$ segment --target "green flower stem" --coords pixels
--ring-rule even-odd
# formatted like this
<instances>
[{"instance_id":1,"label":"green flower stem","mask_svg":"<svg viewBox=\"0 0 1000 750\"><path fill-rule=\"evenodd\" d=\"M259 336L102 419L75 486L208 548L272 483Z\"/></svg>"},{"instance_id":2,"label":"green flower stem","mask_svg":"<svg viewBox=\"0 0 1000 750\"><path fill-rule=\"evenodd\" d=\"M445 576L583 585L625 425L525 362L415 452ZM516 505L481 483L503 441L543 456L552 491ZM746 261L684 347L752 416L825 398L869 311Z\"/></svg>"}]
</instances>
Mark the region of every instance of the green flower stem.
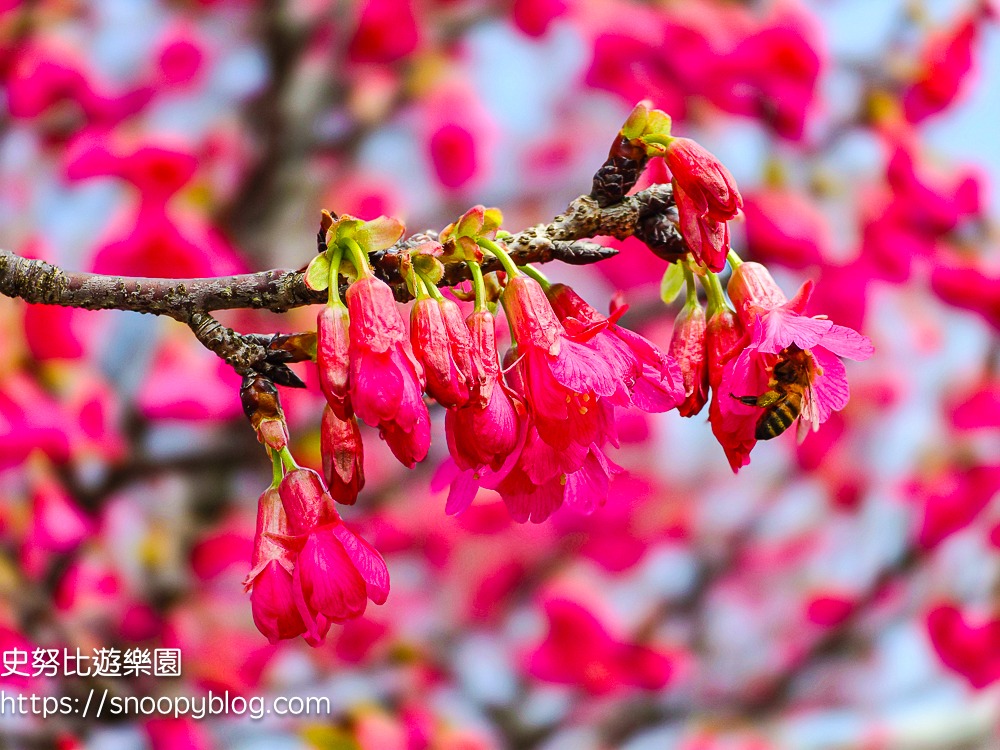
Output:
<instances>
[{"instance_id":1,"label":"green flower stem","mask_svg":"<svg viewBox=\"0 0 1000 750\"><path fill-rule=\"evenodd\" d=\"M721 283L717 275L709 270L703 280L703 285L706 290L708 298L708 318L726 309L727 305Z\"/></svg>"},{"instance_id":2,"label":"green flower stem","mask_svg":"<svg viewBox=\"0 0 1000 750\"><path fill-rule=\"evenodd\" d=\"M284 471L281 457L278 452L271 451L273 477L271 489L276 489L280 484L284 475Z\"/></svg>"},{"instance_id":3,"label":"green flower stem","mask_svg":"<svg viewBox=\"0 0 1000 750\"><path fill-rule=\"evenodd\" d=\"M687 288L685 306L689 306L693 307L697 302L697 287L695 281L694 275L690 268L686 264L684 267L684 272Z\"/></svg>"},{"instance_id":4,"label":"green flower stem","mask_svg":"<svg viewBox=\"0 0 1000 750\"><path fill-rule=\"evenodd\" d=\"M333 306L338 306L343 304L340 297L339 286L339 271L343 255L343 248L338 244L332 252L332 257L330 265L330 271L328 293L328 305ZM328 250L328 256L331 251Z\"/></svg>"},{"instance_id":5,"label":"green flower stem","mask_svg":"<svg viewBox=\"0 0 1000 750\"><path fill-rule=\"evenodd\" d=\"M281 462L286 470L289 471L296 470L300 468L294 459L286 445L279 453Z\"/></svg>"},{"instance_id":6,"label":"green flower stem","mask_svg":"<svg viewBox=\"0 0 1000 750\"><path fill-rule=\"evenodd\" d=\"M415 269L411 266L409 272L407 281L410 286L411 284L414 297L418 300L424 299L429 296L422 279L417 273Z\"/></svg>"},{"instance_id":7,"label":"green flower stem","mask_svg":"<svg viewBox=\"0 0 1000 750\"><path fill-rule=\"evenodd\" d=\"M730 250L728 254L727 258L730 264L734 270L743 262L736 253L734 250Z\"/></svg>"},{"instance_id":8,"label":"green flower stem","mask_svg":"<svg viewBox=\"0 0 1000 750\"><path fill-rule=\"evenodd\" d=\"M417 276L430 296L439 302L443 302L445 299L436 285L424 274L415 271L416 276Z\"/></svg>"},{"instance_id":9,"label":"green flower stem","mask_svg":"<svg viewBox=\"0 0 1000 750\"><path fill-rule=\"evenodd\" d=\"M480 265L473 261L467 262L472 276L475 297L475 305L474 309L477 313L486 310L486 291L485 282Z\"/></svg>"},{"instance_id":10,"label":"green flower stem","mask_svg":"<svg viewBox=\"0 0 1000 750\"><path fill-rule=\"evenodd\" d=\"M532 265L525 265L518 268L525 273L525 274L539 282L543 289L548 289L551 285L551 283L544 274Z\"/></svg>"},{"instance_id":11,"label":"green flower stem","mask_svg":"<svg viewBox=\"0 0 1000 750\"><path fill-rule=\"evenodd\" d=\"M354 239L350 238L342 238L339 242L340 246L345 248L350 255L350 259L357 269L359 278L362 276L369 277L373 275L366 254Z\"/></svg>"},{"instance_id":12,"label":"green flower stem","mask_svg":"<svg viewBox=\"0 0 1000 750\"><path fill-rule=\"evenodd\" d=\"M477 240L477 244L495 256L500 262L508 276L512 278L518 276L520 273L509 255L493 241L480 236Z\"/></svg>"}]
</instances>

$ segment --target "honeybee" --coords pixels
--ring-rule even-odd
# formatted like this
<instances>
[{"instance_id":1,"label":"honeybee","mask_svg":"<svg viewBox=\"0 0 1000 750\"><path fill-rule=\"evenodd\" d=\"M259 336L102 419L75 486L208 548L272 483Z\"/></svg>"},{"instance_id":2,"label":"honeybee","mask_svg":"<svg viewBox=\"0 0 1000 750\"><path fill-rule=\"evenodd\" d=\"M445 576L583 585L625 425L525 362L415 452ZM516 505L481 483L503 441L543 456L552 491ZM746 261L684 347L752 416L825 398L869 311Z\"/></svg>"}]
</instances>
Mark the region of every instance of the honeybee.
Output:
<instances>
[{"instance_id":1,"label":"honeybee","mask_svg":"<svg viewBox=\"0 0 1000 750\"><path fill-rule=\"evenodd\" d=\"M747 405L765 409L756 422L754 438L758 440L767 440L777 437L790 427L795 420L801 417L799 424L799 439L803 439L808 429L817 422L813 407L814 401L812 384L819 373L814 360L810 353L793 344L781 352L773 370L766 392L758 396L732 396Z\"/></svg>"}]
</instances>

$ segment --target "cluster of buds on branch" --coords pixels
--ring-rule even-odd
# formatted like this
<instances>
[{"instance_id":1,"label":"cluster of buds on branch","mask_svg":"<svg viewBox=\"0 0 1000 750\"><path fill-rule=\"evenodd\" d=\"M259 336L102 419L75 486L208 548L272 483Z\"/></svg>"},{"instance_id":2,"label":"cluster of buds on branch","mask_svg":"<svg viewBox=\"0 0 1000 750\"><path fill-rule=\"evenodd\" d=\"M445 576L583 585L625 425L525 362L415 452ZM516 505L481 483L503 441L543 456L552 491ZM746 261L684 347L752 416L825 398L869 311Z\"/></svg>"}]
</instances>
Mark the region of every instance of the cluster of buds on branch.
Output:
<instances>
[{"instance_id":1,"label":"cluster of buds on branch","mask_svg":"<svg viewBox=\"0 0 1000 750\"><path fill-rule=\"evenodd\" d=\"M817 426L848 402L848 386L841 356L864 360L873 353L870 340L821 316L805 317L811 282L789 301L762 264L742 262L730 248L728 221L739 213L743 201L733 177L711 153L689 139L671 137L669 116L640 103L628 118L595 180L591 197L604 207L623 201L651 157L662 156L671 174L675 211L667 214L684 242L653 250L672 261L662 281L662 298L669 304L687 288L668 351L618 324L627 307L615 301L605 317L567 285L551 282L535 267L513 261L499 209L474 206L447 228L408 248L398 269L412 298L409 332L391 287L372 271L371 256L398 244L405 232L402 222L384 216L370 222L323 212L321 251L304 270L308 288L329 295L317 318L315 353L325 405L320 438L325 478L294 464L275 388L264 378L248 378L243 393L248 415L272 455L275 481L260 499L253 570L247 581L257 625L272 641L304 634L309 643L321 643L330 624L361 615L368 599L381 604L388 592L388 574L380 555L342 523L334 503L353 504L364 485L363 444L358 419L375 428L399 461L410 468L428 454L431 430L426 396L443 406L450 462L439 475L451 482L445 511L452 515L468 508L481 487L497 491L514 520L541 522L564 504L589 514L606 502L612 477L622 471L606 453L617 444L616 409L637 408L654 414L676 408L683 417L695 416L710 401L709 422L735 471L747 463L756 441L778 436L798 419L800 431ZM502 308L512 343L502 357L497 347L496 314ZM472 286L443 293L453 265L463 266ZM730 264L727 300L719 274ZM474 304L466 317L456 299Z\"/></svg>"}]
</instances>

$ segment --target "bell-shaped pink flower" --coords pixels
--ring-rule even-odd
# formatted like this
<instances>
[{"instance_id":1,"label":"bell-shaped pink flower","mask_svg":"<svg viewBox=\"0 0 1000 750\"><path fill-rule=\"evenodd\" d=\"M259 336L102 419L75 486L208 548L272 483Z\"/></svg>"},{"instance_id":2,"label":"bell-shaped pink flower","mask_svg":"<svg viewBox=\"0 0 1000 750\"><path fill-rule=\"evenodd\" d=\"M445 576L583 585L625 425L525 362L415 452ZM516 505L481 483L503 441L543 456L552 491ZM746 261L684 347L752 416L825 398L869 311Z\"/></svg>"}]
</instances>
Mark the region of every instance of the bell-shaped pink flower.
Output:
<instances>
[{"instance_id":1,"label":"bell-shaped pink flower","mask_svg":"<svg viewBox=\"0 0 1000 750\"><path fill-rule=\"evenodd\" d=\"M495 337L495 319L490 312L483 310L469 315L467 332L470 333L472 382L475 392L475 399L458 408L448 410L445 422L447 441L451 456L461 470L477 470L487 466L494 471L498 471L517 446L525 415L523 405L501 381Z\"/></svg>"},{"instance_id":2,"label":"bell-shaped pink flower","mask_svg":"<svg viewBox=\"0 0 1000 750\"><path fill-rule=\"evenodd\" d=\"M336 524L328 524L311 531L297 556L293 579L295 600L306 623L311 637L315 640L322 640L330 624L360 617L366 609L367 601L365 582L341 543L332 532Z\"/></svg>"},{"instance_id":3,"label":"bell-shaped pink flower","mask_svg":"<svg viewBox=\"0 0 1000 750\"><path fill-rule=\"evenodd\" d=\"M377 551L343 524L318 474L308 469L297 469L288 473L279 486L279 494L289 521L290 535L280 541L296 553L293 577L293 596L307 630L306 640L313 646L322 642L331 624L359 617L365 612L368 598L377 604L383 604L389 592L388 571L382 558Z\"/></svg>"},{"instance_id":4,"label":"bell-shaped pink flower","mask_svg":"<svg viewBox=\"0 0 1000 750\"><path fill-rule=\"evenodd\" d=\"M330 494L336 502L350 505L354 504L360 491L364 486L365 480L363 468L363 443L356 417L352 416L346 420L340 419L328 403L323 412L320 436L321 452L324 474Z\"/></svg>"},{"instance_id":5,"label":"bell-shaped pink flower","mask_svg":"<svg viewBox=\"0 0 1000 750\"><path fill-rule=\"evenodd\" d=\"M677 406L685 397L681 372L676 361L642 336L620 326L614 321L628 308L621 308L610 319L602 315L589 305L571 288L562 284L554 284L546 292L555 312L569 335L584 341L600 353L619 378L619 389L608 401L617 406L633 405L647 412L664 412Z\"/></svg>"},{"instance_id":6,"label":"bell-shaped pink flower","mask_svg":"<svg viewBox=\"0 0 1000 750\"><path fill-rule=\"evenodd\" d=\"M457 304L447 299L437 300L431 297L416 300L411 311L411 341L415 358L423 365L426 382L427 393L447 409L464 405L469 399L470 381L472 377L471 354L472 341Z\"/></svg>"},{"instance_id":7,"label":"bell-shaped pink flower","mask_svg":"<svg viewBox=\"0 0 1000 750\"><path fill-rule=\"evenodd\" d=\"M852 329L835 324L824 316L810 318L801 314L809 299L811 284L806 282L792 301L784 301L784 296L763 267L746 269L757 264L743 263L737 267L729 286L730 294L750 335L749 345L725 365L720 391L722 396L731 395L720 403L725 429L730 432L738 430L745 439L750 417L763 415L761 407L741 403L741 397L762 395L768 388L775 365L791 356L805 351L812 371L802 405L801 419L815 429L829 418L832 412L844 409L849 399L849 388L845 369L840 356L862 361L872 356L874 349L870 340Z\"/></svg>"},{"instance_id":8,"label":"bell-shaped pink flower","mask_svg":"<svg viewBox=\"0 0 1000 750\"><path fill-rule=\"evenodd\" d=\"M561 451L573 443L582 446L614 440L613 415L609 414L610 406L601 402L618 394L620 384L608 362L599 352L568 337L538 282L526 276L518 276L509 280L502 299L516 341L517 355L508 377L525 401L540 438Z\"/></svg>"},{"instance_id":9,"label":"bell-shaped pink flower","mask_svg":"<svg viewBox=\"0 0 1000 750\"><path fill-rule=\"evenodd\" d=\"M378 278L370 276L360 279L349 287L346 294L350 318L350 394L352 406L359 417L372 426L377 426L396 457L409 467L425 457L430 443L430 425L427 407L422 398L423 382L422 368L413 356L405 328L390 287Z\"/></svg>"},{"instance_id":10,"label":"bell-shaped pink flower","mask_svg":"<svg viewBox=\"0 0 1000 750\"><path fill-rule=\"evenodd\" d=\"M669 349L671 355L677 362L682 374L685 398L678 406L678 412L685 417L694 416L700 412L707 400L709 383L706 341L707 324L705 310L695 299L683 307L675 321Z\"/></svg>"},{"instance_id":11,"label":"bell-shaped pink flower","mask_svg":"<svg viewBox=\"0 0 1000 750\"><path fill-rule=\"evenodd\" d=\"M329 404L340 419L348 419L353 413L349 395L350 373L349 342L350 338L348 309L342 304L323 305L317 319L317 366L321 389Z\"/></svg>"},{"instance_id":12,"label":"bell-shaped pink flower","mask_svg":"<svg viewBox=\"0 0 1000 750\"><path fill-rule=\"evenodd\" d=\"M283 536L289 534L290 528L278 491L270 487L259 497L256 531L251 561L252 569L244 581L244 590L250 592L253 618L258 629L273 644L281 640L295 637L305 632L306 628L294 600L293 585L294 555L270 535Z\"/></svg>"}]
</instances>

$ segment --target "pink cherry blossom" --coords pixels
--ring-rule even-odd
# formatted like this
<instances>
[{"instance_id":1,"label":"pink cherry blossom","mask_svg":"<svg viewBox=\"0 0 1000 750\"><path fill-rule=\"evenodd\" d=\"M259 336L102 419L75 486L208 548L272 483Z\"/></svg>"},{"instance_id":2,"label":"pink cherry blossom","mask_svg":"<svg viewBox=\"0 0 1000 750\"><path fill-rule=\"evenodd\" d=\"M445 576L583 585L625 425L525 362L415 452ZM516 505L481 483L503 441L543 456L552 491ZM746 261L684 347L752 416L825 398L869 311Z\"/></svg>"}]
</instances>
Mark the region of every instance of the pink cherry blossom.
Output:
<instances>
[{"instance_id":1,"label":"pink cherry blossom","mask_svg":"<svg viewBox=\"0 0 1000 750\"><path fill-rule=\"evenodd\" d=\"M347 290L347 302L350 313L350 391L352 404L358 416L371 426L377 426L396 456L404 465L411 466L426 456L430 441L429 415L421 395L423 388L423 371L413 355L403 322L389 286L375 277L366 277L352 284Z\"/></svg>"}]
</instances>

